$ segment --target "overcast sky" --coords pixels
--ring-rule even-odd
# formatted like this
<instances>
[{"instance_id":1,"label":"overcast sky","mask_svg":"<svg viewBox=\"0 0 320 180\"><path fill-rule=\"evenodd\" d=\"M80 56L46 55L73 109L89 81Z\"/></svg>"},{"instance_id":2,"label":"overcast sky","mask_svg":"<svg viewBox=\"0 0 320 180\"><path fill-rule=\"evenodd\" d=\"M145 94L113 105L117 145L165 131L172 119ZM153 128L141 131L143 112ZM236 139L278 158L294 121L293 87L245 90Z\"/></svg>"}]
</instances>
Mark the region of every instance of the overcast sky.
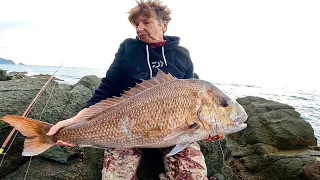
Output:
<instances>
[{"instance_id":1,"label":"overcast sky","mask_svg":"<svg viewBox=\"0 0 320 180\"><path fill-rule=\"evenodd\" d=\"M181 45L189 49L197 73L203 78L213 82L221 82L264 85L282 85L287 84L291 86L320 87L319 79L320 41L320 0L299 1L293 0L270 0L266 1L248 0L232 0L224 1L202 0L193 1L179 0L163 0L172 10L172 20L169 24L167 35L181 36ZM134 0L102 1L56 0L52 1L34 0L23 1L7 0L0 0L0 57L13 60L16 64L20 62L31 65L49 65L58 66L64 61L64 65L107 69L112 61L120 43L128 37L135 37L135 30L127 20L127 12L136 4Z\"/></svg>"}]
</instances>

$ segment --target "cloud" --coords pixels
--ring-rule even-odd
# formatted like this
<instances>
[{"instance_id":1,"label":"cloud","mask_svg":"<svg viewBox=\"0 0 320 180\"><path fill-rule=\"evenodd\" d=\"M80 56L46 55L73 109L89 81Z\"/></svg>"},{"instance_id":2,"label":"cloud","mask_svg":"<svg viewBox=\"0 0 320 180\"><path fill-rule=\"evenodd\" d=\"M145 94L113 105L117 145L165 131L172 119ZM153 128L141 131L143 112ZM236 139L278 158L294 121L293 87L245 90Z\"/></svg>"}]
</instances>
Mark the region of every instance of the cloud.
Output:
<instances>
[{"instance_id":1,"label":"cloud","mask_svg":"<svg viewBox=\"0 0 320 180\"><path fill-rule=\"evenodd\" d=\"M19 21L7 21L1 22L0 20L0 31L2 31L12 29L23 27L28 26L35 26L35 24L34 23Z\"/></svg>"}]
</instances>

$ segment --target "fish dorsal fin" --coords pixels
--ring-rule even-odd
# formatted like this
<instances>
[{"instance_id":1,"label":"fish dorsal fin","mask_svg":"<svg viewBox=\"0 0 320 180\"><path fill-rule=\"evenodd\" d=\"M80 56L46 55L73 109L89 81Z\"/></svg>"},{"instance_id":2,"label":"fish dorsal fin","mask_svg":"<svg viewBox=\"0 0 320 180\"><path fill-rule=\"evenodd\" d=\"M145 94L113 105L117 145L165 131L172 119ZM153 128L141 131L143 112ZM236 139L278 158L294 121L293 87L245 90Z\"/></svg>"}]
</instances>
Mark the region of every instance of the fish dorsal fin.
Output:
<instances>
[{"instance_id":1,"label":"fish dorsal fin","mask_svg":"<svg viewBox=\"0 0 320 180\"><path fill-rule=\"evenodd\" d=\"M178 78L173 77L170 73L166 74L161 70L158 67L158 72L156 76L151 78L148 80L143 80L141 83L137 84L133 87L123 93L120 97L116 97L108 98L99 102L94 105L90 106L88 112L81 116L77 116L82 120L89 120L95 115L114 105L119 103L136 95L146 90L163 83L175 80Z\"/></svg>"}]
</instances>

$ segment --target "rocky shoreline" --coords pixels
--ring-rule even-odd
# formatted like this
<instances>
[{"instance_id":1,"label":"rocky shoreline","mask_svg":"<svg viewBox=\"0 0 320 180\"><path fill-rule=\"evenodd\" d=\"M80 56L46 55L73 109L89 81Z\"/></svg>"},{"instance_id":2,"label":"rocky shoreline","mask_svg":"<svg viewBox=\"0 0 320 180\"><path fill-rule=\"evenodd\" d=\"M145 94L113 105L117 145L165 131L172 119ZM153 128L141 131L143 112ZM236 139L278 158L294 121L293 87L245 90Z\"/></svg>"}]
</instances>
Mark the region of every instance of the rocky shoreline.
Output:
<instances>
[{"instance_id":1,"label":"rocky shoreline","mask_svg":"<svg viewBox=\"0 0 320 180\"><path fill-rule=\"evenodd\" d=\"M27 76L27 72L23 71L24 72L17 72L15 71L7 73L7 70L4 70L0 69L0 81L4 81L20 79L27 78L49 78L52 76L48 74L40 74L31 76ZM57 77L53 77L53 80L61 81L65 81L64 80L56 78Z\"/></svg>"},{"instance_id":2,"label":"rocky shoreline","mask_svg":"<svg viewBox=\"0 0 320 180\"><path fill-rule=\"evenodd\" d=\"M262 98L247 96L236 100L244 107L249 116L247 123L248 127L242 131L231 135L222 140L213 142L199 142L206 159L208 170L208 175L221 179L310 179L320 175L309 173L317 170L315 164L320 161L320 151L311 125L301 117L299 113L291 106ZM32 159L28 175L32 179L101 179L101 172L103 160L103 150L90 148L53 147L44 153ZM99 78L95 76L85 76L77 83L73 85L60 84L55 81L51 82L30 113L29 117L52 123L71 117L81 109L83 104L89 99L100 82ZM26 78L4 81L0 81L0 117L8 114L21 115L49 77L40 76L35 78ZM28 165L29 158L21 156L24 137L19 134L7 153L0 169L0 179L23 179ZM138 179L157 179L159 173L164 171L161 159L157 154L156 149L147 149L143 160L138 171ZM0 143L3 143L12 128L0 121Z\"/></svg>"}]
</instances>

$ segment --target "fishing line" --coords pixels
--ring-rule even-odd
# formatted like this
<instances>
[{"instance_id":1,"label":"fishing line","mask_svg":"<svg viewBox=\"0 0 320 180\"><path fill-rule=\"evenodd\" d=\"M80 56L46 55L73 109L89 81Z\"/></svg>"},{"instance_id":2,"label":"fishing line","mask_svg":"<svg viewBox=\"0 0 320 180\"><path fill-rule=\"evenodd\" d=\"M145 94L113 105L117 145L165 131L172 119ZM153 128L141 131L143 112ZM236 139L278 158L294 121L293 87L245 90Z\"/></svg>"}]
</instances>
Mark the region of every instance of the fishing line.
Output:
<instances>
[{"instance_id":1,"label":"fishing line","mask_svg":"<svg viewBox=\"0 0 320 180\"><path fill-rule=\"evenodd\" d=\"M25 180L30 166L32 157L31 155L29 162L26 173L25 172L24 180Z\"/></svg>"},{"instance_id":2,"label":"fishing line","mask_svg":"<svg viewBox=\"0 0 320 180\"><path fill-rule=\"evenodd\" d=\"M48 99L46 102L46 103L41 113L40 112L39 122L41 119L42 115L44 112L44 111L48 104L53 93L55 89L55 84L58 82L54 83L54 84ZM29 162L26 172L24 178L24 180L26 179L29 169L32 159L33 156L31 156Z\"/></svg>"},{"instance_id":3,"label":"fishing line","mask_svg":"<svg viewBox=\"0 0 320 180\"><path fill-rule=\"evenodd\" d=\"M48 99L40 115L39 120L40 121L42 117L42 113L43 114L45 109L49 102L54 90L55 90L55 86L57 82L56 83L55 82L51 91Z\"/></svg>"},{"instance_id":4,"label":"fishing line","mask_svg":"<svg viewBox=\"0 0 320 180\"><path fill-rule=\"evenodd\" d=\"M225 157L222 146L220 142L220 139L216 140L218 141L221 153L222 153L222 159L223 157L222 161L224 165L225 162ZM217 120L218 119L214 118L216 127L215 130L215 131L218 135L218 127ZM221 128L224 129L225 129L221 120L220 119Z\"/></svg>"},{"instance_id":5,"label":"fishing line","mask_svg":"<svg viewBox=\"0 0 320 180\"><path fill-rule=\"evenodd\" d=\"M218 141L220 148L221 153L222 153L223 163L224 165L225 159L224 153L220 142L220 139L218 139Z\"/></svg>"},{"instance_id":6,"label":"fishing line","mask_svg":"<svg viewBox=\"0 0 320 180\"><path fill-rule=\"evenodd\" d=\"M16 131L14 136L6 151L5 152L4 154L3 152L3 156L1 160L0 167L1 167L5 157L10 148L14 141L18 133L18 131Z\"/></svg>"},{"instance_id":7,"label":"fishing line","mask_svg":"<svg viewBox=\"0 0 320 180\"><path fill-rule=\"evenodd\" d=\"M222 147L221 142L220 144L220 139L217 139L217 140L219 144L220 150L222 154L222 157L223 159L222 160L224 165L225 160L224 162L225 158L224 153ZM217 120L214 115L215 127L215 131L217 135L218 133L218 127ZM224 124L220 121L222 120L219 121L222 123L220 123L222 127L222 129L224 129L223 125L221 124Z\"/></svg>"}]
</instances>

